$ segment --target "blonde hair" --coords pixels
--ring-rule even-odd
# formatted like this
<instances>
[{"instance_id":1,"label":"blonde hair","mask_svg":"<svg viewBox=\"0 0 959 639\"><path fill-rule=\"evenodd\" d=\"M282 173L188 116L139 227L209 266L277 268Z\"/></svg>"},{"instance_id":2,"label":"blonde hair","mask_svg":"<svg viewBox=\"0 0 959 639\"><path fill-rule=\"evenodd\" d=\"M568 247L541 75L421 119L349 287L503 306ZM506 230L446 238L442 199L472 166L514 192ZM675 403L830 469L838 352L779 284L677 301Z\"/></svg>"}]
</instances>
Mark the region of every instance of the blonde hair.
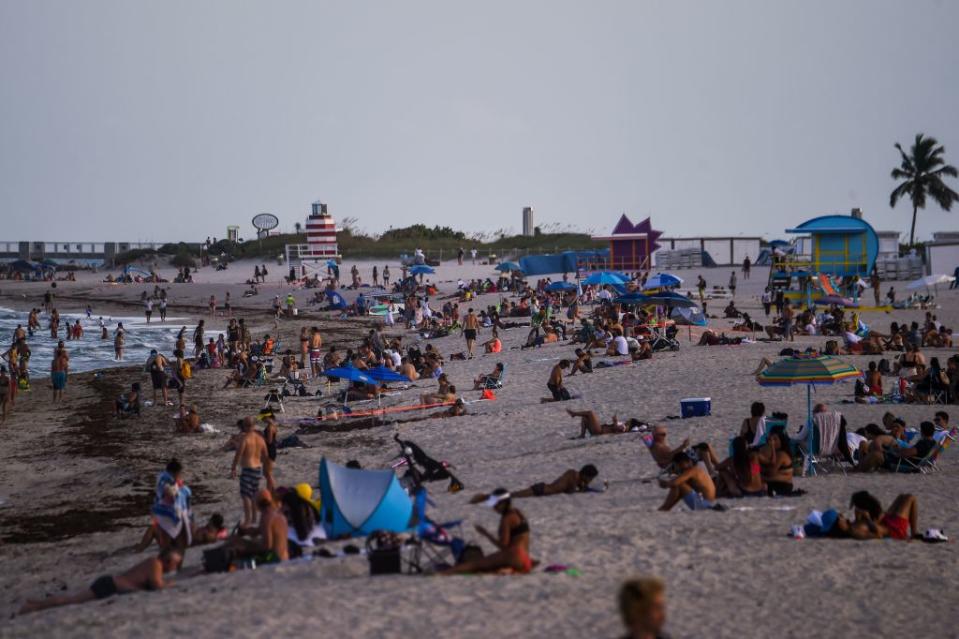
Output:
<instances>
[{"instance_id":1,"label":"blonde hair","mask_svg":"<svg viewBox=\"0 0 959 639\"><path fill-rule=\"evenodd\" d=\"M627 580L621 587L619 593L619 608L624 624L630 626L637 616L645 612L655 596L665 591L665 583L657 577L646 576Z\"/></svg>"}]
</instances>

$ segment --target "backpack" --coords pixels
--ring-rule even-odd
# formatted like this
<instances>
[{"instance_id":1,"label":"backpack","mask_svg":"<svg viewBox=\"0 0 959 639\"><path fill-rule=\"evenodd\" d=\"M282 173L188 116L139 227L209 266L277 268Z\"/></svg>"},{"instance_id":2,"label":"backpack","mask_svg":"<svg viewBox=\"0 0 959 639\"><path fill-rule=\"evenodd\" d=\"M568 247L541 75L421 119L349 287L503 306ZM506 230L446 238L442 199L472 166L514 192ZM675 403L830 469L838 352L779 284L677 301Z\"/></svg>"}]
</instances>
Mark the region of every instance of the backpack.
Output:
<instances>
[{"instance_id":1,"label":"backpack","mask_svg":"<svg viewBox=\"0 0 959 639\"><path fill-rule=\"evenodd\" d=\"M192 367L189 361L184 360L181 366L181 377L184 379L192 379Z\"/></svg>"}]
</instances>

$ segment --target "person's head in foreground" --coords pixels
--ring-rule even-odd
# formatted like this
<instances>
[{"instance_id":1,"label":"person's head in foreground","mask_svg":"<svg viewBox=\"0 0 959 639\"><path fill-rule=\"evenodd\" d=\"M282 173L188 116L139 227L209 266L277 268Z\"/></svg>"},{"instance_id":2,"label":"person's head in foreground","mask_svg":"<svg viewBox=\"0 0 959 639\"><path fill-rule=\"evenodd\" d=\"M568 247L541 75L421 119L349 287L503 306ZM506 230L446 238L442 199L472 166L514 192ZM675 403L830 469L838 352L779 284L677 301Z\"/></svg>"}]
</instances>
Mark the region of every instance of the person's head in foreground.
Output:
<instances>
[{"instance_id":1,"label":"person's head in foreground","mask_svg":"<svg viewBox=\"0 0 959 639\"><path fill-rule=\"evenodd\" d=\"M665 585L658 577L640 577L624 582L619 591L619 607L622 619L630 639L653 639L662 636L662 629L666 622L666 608Z\"/></svg>"}]
</instances>

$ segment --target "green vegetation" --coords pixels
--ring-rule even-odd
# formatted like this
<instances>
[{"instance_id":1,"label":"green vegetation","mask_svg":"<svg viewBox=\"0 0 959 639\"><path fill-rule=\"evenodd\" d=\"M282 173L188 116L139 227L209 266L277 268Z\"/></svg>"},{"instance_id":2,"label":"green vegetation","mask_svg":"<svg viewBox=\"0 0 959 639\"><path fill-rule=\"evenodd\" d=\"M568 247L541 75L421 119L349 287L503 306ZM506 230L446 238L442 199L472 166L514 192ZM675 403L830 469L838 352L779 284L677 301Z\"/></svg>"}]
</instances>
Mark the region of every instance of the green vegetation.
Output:
<instances>
[{"instance_id":1,"label":"green vegetation","mask_svg":"<svg viewBox=\"0 0 959 639\"><path fill-rule=\"evenodd\" d=\"M959 173L955 167L946 164L943 158L945 150L935 138L917 134L908 155L897 142L894 147L901 153L901 165L890 172L893 179L902 181L890 194L890 206L894 208L899 199L908 197L913 206L912 220L909 245L914 245L917 213L919 209L924 209L928 198L932 198L944 211L949 211L952 204L959 200L959 195L945 184L943 177L957 177Z\"/></svg>"},{"instance_id":2,"label":"green vegetation","mask_svg":"<svg viewBox=\"0 0 959 639\"><path fill-rule=\"evenodd\" d=\"M558 250L604 248L605 243L593 241L587 233L540 233L532 237L501 235L487 241L480 238L470 238L465 233L446 227L428 227L418 224L408 227L390 230L376 238L357 231L348 226L338 233L339 250L345 259L368 258L397 258L402 254L410 254L417 248L425 249L431 255L442 250L444 259L453 258L460 247L467 251L475 247L484 256L492 252L502 257L512 252L546 253ZM280 234L263 238L262 243L256 239L234 245L224 241L219 242L212 251L213 256L223 252L234 258L273 258L284 253L284 244L303 244L307 242L305 234Z\"/></svg>"}]
</instances>

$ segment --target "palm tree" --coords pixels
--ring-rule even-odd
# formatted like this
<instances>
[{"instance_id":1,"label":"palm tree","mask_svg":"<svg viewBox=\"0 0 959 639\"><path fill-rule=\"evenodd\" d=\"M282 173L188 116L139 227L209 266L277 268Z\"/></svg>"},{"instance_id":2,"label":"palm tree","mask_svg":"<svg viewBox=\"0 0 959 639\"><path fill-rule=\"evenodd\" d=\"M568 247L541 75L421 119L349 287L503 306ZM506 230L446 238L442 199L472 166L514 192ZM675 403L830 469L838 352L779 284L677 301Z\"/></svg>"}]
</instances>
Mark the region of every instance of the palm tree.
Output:
<instances>
[{"instance_id":1,"label":"palm tree","mask_svg":"<svg viewBox=\"0 0 959 639\"><path fill-rule=\"evenodd\" d=\"M295 226L295 231L298 236L301 233L302 225L300 222L296 222L294 226Z\"/></svg>"},{"instance_id":2,"label":"palm tree","mask_svg":"<svg viewBox=\"0 0 959 639\"><path fill-rule=\"evenodd\" d=\"M934 138L917 134L908 155L898 142L894 147L901 153L901 166L892 170L891 177L896 180L903 180L892 192L890 198L890 206L894 208L900 198L908 196L913 206L913 212L910 236L910 245L914 244L915 225L918 210L925 208L927 196L933 198L945 211L949 211L953 203L959 200L959 195L944 183L943 177L957 177L957 169L950 165L946 165L943 158L945 148Z\"/></svg>"}]
</instances>

